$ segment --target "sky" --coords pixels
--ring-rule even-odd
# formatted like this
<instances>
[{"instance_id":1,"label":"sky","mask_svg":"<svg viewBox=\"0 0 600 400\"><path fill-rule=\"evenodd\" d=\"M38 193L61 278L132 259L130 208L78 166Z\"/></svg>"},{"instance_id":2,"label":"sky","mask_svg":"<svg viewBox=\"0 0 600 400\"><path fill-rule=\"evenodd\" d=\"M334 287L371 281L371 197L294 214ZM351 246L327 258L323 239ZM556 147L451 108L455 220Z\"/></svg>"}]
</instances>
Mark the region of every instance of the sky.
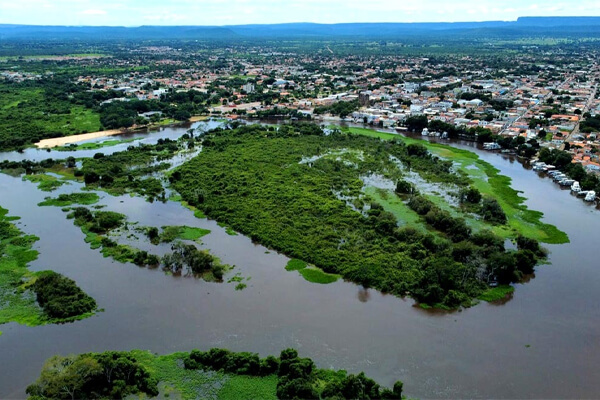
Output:
<instances>
[{"instance_id":1,"label":"sky","mask_svg":"<svg viewBox=\"0 0 600 400\"><path fill-rule=\"evenodd\" d=\"M440 0L221 0L0 0L0 24L124 26L157 25L219 25L264 24L294 22L338 23L343 22L439 22L513 20L520 16L600 16L600 0L594 0Z\"/></svg>"}]
</instances>

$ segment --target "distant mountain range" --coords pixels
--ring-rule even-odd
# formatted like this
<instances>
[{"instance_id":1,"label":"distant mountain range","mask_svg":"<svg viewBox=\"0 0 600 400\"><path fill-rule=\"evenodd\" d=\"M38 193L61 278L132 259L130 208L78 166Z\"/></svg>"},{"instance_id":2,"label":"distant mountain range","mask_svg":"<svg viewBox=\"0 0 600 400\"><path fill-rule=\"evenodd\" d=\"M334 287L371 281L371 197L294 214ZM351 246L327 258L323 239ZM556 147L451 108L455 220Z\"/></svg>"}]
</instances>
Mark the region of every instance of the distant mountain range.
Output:
<instances>
[{"instance_id":1,"label":"distant mountain range","mask_svg":"<svg viewBox=\"0 0 600 400\"><path fill-rule=\"evenodd\" d=\"M495 35L506 35L585 36L600 37L600 17L522 17L515 21L497 21L442 23L346 23L336 24L294 23L263 25L207 26L151 26L129 27L53 26L18 25L0 24L0 40L17 39L82 40L113 39L229 39L260 38L265 39L288 38L334 38L338 37L393 38L448 35L455 36L472 34L478 36Z\"/></svg>"}]
</instances>

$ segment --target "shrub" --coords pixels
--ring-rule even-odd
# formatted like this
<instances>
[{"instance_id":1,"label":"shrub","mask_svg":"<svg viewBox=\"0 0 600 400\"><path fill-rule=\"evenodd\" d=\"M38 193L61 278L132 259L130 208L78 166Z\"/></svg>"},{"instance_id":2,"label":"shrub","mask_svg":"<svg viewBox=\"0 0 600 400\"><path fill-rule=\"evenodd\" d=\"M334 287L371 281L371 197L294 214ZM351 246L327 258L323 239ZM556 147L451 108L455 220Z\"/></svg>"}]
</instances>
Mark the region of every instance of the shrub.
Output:
<instances>
[{"instance_id":1,"label":"shrub","mask_svg":"<svg viewBox=\"0 0 600 400\"><path fill-rule=\"evenodd\" d=\"M36 295L39 304L47 315L52 318L66 319L84 314L92 311L96 308L96 304L95 300L86 294L78 287L74 281L57 273L51 271L47 271L40 274L40 275L32 287Z\"/></svg>"},{"instance_id":2,"label":"shrub","mask_svg":"<svg viewBox=\"0 0 600 400\"><path fill-rule=\"evenodd\" d=\"M399 180L396 185L396 187L395 192L399 194L412 194L416 192L414 185L411 183L403 180Z\"/></svg>"},{"instance_id":3,"label":"shrub","mask_svg":"<svg viewBox=\"0 0 600 400\"><path fill-rule=\"evenodd\" d=\"M501 224L505 224L507 222L507 218L503 210L498 201L492 198L484 198L482 204L481 210L481 214L484 220L489 222Z\"/></svg>"},{"instance_id":4,"label":"shrub","mask_svg":"<svg viewBox=\"0 0 600 400\"><path fill-rule=\"evenodd\" d=\"M467 187L469 188L462 188L459 192L459 199L461 203L479 204L482 198L482 196L478 189L471 187Z\"/></svg>"}]
</instances>

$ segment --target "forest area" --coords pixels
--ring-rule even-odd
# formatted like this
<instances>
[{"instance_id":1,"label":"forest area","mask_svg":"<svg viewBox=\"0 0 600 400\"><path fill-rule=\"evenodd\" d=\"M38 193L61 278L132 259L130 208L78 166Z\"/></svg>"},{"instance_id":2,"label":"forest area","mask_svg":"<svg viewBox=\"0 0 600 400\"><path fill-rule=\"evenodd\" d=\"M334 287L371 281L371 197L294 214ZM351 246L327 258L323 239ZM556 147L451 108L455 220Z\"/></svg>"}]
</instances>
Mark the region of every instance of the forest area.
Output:
<instances>
[{"instance_id":1,"label":"forest area","mask_svg":"<svg viewBox=\"0 0 600 400\"><path fill-rule=\"evenodd\" d=\"M508 218L494 199L482 196L465 175L451 168L452 164L430 154L424 146L417 144L406 145L400 140L387 142L337 131L327 135L316 125L300 124L278 128L254 126L222 131L217 130L204 137L202 154L177 169L170 177L173 187L181 193L184 199L212 218L226 223L256 241L357 283L400 296L409 295L425 305L452 308L468 305L491 286L519 281L526 274L530 274L537 262L546 256L537 241L516 235L518 250L505 250L504 239L491 232L495 225L505 224ZM474 230L461 218L420 196L418 189L402 181L408 170L417 173L424 181L448 185L457 189L463 215L479 212L487 228ZM404 226L394 214L363 193L365 182L374 177L394 183L396 195L404 199L407 214L414 212L425 230L421 231L410 225Z\"/></svg>"}]
</instances>

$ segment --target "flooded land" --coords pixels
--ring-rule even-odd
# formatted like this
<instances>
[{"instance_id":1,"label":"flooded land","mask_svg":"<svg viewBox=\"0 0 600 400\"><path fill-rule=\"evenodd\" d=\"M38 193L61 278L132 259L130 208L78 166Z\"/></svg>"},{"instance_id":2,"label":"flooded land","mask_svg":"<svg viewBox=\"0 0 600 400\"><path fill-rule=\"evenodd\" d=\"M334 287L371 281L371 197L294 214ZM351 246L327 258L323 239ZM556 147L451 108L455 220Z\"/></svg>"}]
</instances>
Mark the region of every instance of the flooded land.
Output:
<instances>
[{"instance_id":1,"label":"flooded land","mask_svg":"<svg viewBox=\"0 0 600 400\"><path fill-rule=\"evenodd\" d=\"M51 269L76 281L79 287L96 300L101 312L79 322L31 327L14 323L1 325L0 348L0 398L23 398L25 387L37 377L44 361L51 356L111 350L147 349L159 354L218 347L259 353L263 357L291 347L315 361L320 368L345 369L353 373L362 371L386 387L403 380L407 396L419 398L592 398L600 391L600 310L594 295L600 283L595 236L600 219L600 212L513 158L477 149L475 144L456 142L451 146L472 151L512 180L511 186L525 198L524 206L544 213L542 221L567 234L570 243L544 245L549 251L547 264L537 266L535 275L516 285L509 299L496 303L482 303L455 312L421 309L412 298L389 295L340 279L325 285L308 282L302 275L285 269L290 259L208 218L198 218L178 201L148 201L144 197L95 191L100 197L96 207L124 214L133 226L187 226L211 231L198 240L200 249L205 249L229 266L222 283L165 273L161 268L141 267L107 258L84 241L85 235L59 207L38 207L46 197L81 191L85 184L71 180L50 193L39 190L36 183L0 173L0 205L22 219L15 222L24 233L40 237L33 247L40 255L29 265L32 271ZM1 153L0 159L13 161L94 157L95 152L110 154L140 143L155 143L162 138L176 139L186 133L190 125L110 138L135 139L92 150L51 151L29 148L20 153ZM134 243L142 250L162 255L169 251L170 244L153 245L139 233L140 240L124 235L119 243ZM389 183L376 175L363 179L388 189ZM212 129L219 122L195 122L190 128ZM450 189L439 185L427 188L433 196ZM183 154L174 165L191 159Z\"/></svg>"}]
</instances>

